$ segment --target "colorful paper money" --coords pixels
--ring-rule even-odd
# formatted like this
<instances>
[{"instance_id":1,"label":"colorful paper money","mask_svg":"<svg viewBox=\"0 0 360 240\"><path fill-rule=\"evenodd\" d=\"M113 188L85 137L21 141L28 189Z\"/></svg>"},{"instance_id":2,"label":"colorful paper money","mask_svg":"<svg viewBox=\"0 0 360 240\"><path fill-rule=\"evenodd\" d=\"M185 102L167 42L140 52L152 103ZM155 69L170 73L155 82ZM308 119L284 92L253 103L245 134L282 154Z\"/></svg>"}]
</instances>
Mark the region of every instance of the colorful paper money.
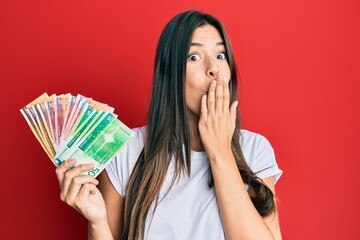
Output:
<instances>
[{"instance_id":1,"label":"colorful paper money","mask_svg":"<svg viewBox=\"0 0 360 240\"><path fill-rule=\"evenodd\" d=\"M132 130L122 123L113 112L114 108L81 95L73 96L71 94L53 95L49 96L45 92L20 110L33 133L46 153L55 165L58 166L64 161L73 158L77 159L77 165L85 163L94 163L93 169L85 173L96 177L127 143L134 134Z\"/></svg>"}]
</instances>

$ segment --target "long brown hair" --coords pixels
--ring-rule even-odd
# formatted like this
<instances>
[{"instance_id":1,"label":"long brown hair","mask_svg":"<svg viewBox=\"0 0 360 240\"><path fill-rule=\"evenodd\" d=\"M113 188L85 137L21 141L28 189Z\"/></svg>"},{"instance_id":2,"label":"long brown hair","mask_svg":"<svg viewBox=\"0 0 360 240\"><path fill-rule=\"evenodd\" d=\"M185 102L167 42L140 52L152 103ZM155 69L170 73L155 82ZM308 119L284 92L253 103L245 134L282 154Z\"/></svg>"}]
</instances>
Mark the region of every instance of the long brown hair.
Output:
<instances>
[{"instance_id":1,"label":"long brown hair","mask_svg":"<svg viewBox=\"0 0 360 240\"><path fill-rule=\"evenodd\" d=\"M177 14L165 27L160 37L156 52L152 96L148 115L145 144L131 175L128 184L125 199L124 219L122 229L122 239L128 239L132 240L144 238L145 221L151 205L157 202L160 189L164 181L171 158L175 160L175 171L172 184L183 173L190 177L191 169L191 157L189 124L187 118L187 109L185 100L186 62L193 32L196 28L209 24L215 27L219 32L224 42L231 72L231 79L229 85L232 103L237 99L237 86L238 74L229 39L222 24L213 16L192 10ZM248 166L241 151L239 140L240 116L237 114L236 126L232 140L232 150L239 170L244 182L248 184L250 197L255 207L262 216L266 216L276 209L272 192L254 173ZM209 187L213 186L212 176L210 176Z\"/></svg>"}]
</instances>

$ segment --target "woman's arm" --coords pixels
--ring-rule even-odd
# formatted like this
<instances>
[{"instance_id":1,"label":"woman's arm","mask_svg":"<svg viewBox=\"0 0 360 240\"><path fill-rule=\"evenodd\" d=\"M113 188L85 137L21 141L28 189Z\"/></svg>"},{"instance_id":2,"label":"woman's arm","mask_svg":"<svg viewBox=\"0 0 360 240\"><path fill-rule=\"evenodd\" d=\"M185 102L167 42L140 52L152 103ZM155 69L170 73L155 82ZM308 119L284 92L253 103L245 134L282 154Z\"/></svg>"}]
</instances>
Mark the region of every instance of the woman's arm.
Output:
<instances>
[{"instance_id":1,"label":"woman's arm","mask_svg":"<svg viewBox=\"0 0 360 240\"><path fill-rule=\"evenodd\" d=\"M275 212L270 215L269 216L264 218L265 221L271 231L274 236L275 239L282 239L279 221L278 211L277 210L277 206ZM272 176L273 177L269 177L262 179L265 185L270 188L270 189L274 195L274 201L276 205L277 205L277 198L276 200L275 193L275 186L274 177Z\"/></svg>"},{"instance_id":2,"label":"woman's arm","mask_svg":"<svg viewBox=\"0 0 360 240\"><path fill-rule=\"evenodd\" d=\"M124 200L116 190L111 183L106 171L103 171L98 177L99 183L98 187L103 196L105 202L107 214L107 223L114 239L119 239L121 238L123 215ZM99 234L100 238L95 238L95 234L97 236L96 228L89 223L89 239L104 239Z\"/></svg>"},{"instance_id":3,"label":"woman's arm","mask_svg":"<svg viewBox=\"0 0 360 240\"><path fill-rule=\"evenodd\" d=\"M264 240L269 239L281 239L277 215L275 214L267 218L263 219L257 211L252 202L246 189L236 164L234 156L231 149L231 142L235 127L237 102L232 103L230 107L230 97L228 83L223 76L219 75L217 80L212 83L209 88L208 95L203 97L201 103L201 111L199 123L199 132L205 149L208 155L213 175L215 188L224 230L227 239L260 239ZM267 178L265 183L269 186L271 190L274 190L274 183Z\"/></svg>"},{"instance_id":4,"label":"woman's arm","mask_svg":"<svg viewBox=\"0 0 360 240\"><path fill-rule=\"evenodd\" d=\"M262 218L254 206L245 187L244 183L238 170L234 158L230 156L231 161L227 162L222 160L218 161L214 159L210 160L212 169L216 193L222 220L223 226L227 239L275 239L279 240L281 237L277 211L265 218ZM269 186L272 191L274 188L273 177L271 177L263 180Z\"/></svg>"}]
</instances>

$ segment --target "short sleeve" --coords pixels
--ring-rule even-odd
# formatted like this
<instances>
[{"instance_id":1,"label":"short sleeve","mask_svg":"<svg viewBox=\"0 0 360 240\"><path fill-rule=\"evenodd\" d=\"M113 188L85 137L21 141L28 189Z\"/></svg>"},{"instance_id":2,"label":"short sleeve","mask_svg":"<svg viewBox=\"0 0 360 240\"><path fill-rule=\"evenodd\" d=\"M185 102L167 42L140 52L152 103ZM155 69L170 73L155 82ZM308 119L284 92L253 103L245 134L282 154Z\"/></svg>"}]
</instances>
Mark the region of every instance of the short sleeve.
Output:
<instances>
[{"instance_id":1,"label":"short sleeve","mask_svg":"<svg viewBox=\"0 0 360 240\"><path fill-rule=\"evenodd\" d=\"M135 133L134 135L124 147L106 167L106 171L113 186L116 190L121 196L123 199L125 196L126 190L129 178L135 165L138 158L142 150L144 145L145 127L137 128L132 129Z\"/></svg>"},{"instance_id":2,"label":"short sleeve","mask_svg":"<svg viewBox=\"0 0 360 240\"><path fill-rule=\"evenodd\" d=\"M274 150L271 145L269 141L262 135L245 130L241 130L241 139L240 143L245 159L252 170L259 178L263 179L269 177L274 176L274 184L278 181L283 172L278 166L275 156Z\"/></svg>"}]
</instances>

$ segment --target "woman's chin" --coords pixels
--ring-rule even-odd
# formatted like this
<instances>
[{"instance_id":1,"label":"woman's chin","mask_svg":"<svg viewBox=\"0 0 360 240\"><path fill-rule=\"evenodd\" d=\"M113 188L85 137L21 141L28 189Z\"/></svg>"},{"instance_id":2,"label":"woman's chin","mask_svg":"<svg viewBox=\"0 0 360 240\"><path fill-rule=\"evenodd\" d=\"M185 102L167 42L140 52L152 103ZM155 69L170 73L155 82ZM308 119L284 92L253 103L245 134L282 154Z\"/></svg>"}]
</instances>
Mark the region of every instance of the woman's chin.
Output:
<instances>
[{"instance_id":1,"label":"woman's chin","mask_svg":"<svg viewBox=\"0 0 360 240\"><path fill-rule=\"evenodd\" d=\"M195 109L187 108L187 112L188 118L199 118L200 116L200 109Z\"/></svg>"}]
</instances>

